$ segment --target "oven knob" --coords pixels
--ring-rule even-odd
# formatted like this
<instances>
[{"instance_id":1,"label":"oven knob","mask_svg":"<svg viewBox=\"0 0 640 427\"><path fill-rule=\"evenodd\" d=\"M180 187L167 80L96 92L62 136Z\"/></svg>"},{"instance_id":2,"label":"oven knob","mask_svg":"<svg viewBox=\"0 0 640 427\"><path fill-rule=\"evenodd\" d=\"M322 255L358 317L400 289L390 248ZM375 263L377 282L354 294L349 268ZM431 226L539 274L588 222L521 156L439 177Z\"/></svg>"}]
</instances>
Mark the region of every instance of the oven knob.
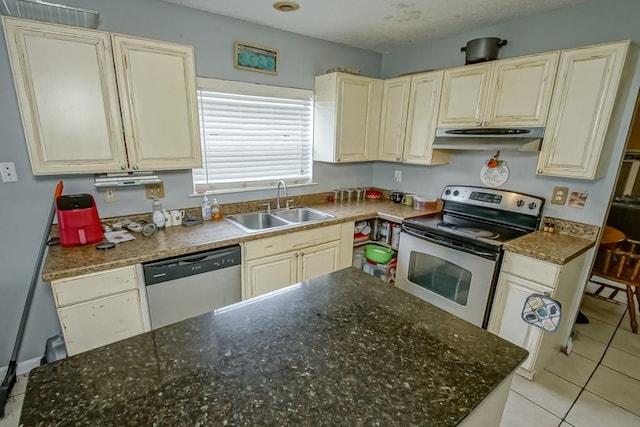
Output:
<instances>
[{"instance_id":1,"label":"oven knob","mask_svg":"<svg viewBox=\"0 0 640 427\"><path fill-rule=\"evenodd\" d=\"M445 196L446 194L447 196L451 194L451 190L447 189L445 192Z\"/></svg>"},{"instance_id":2,"label":"oven knob","mask_svg":"<svg viewBox=\"0 0 640 427\"><path fill-rule=\"evenodd\" d=\"M537 206L538 205L534 202L530 202L532 203L529 203L528 208L532 210L536 208Z\"/></svg>"},{"instance_id":3,"label":"oven knob","mask_svg":"<svg viewBox=\"0 0 640 427\"><path fill-rule=\"evenodd\" d=\"M523 207L525 204L525 202L521 199L517 201L516 204L519 207Z\"/></svg>"},{"instance_id":4,"label":"oven knob","mask_svg":"<svg viewBox=\"0 0 640 427\"><path fill-rule=\"evenodd\" d=\"M455 190L453 193L454 196L457 196L461 193L457 190Z\"/></svg>"}]
</instances>

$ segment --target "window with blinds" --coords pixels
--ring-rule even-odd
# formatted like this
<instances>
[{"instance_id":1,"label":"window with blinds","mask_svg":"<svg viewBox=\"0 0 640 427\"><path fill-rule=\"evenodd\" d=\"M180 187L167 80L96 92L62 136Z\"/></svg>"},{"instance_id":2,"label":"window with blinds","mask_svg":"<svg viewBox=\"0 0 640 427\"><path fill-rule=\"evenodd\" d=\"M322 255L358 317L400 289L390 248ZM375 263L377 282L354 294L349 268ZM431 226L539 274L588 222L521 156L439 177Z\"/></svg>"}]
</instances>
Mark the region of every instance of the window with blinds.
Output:
<instances>
[{"instance_id":1,"label":"window with blinds","mask_svg":"<svg viewBox=\"0 0 640 427\"><path fill-rule=\"evenodd\" d=\"M279 179L289 184L309 183L312 179L312 99L313 91L210 79L198 79L198 102L202 148L203 168L192 170L195 192L239 188L274 187Z\"/></svg>"}]
</instances>

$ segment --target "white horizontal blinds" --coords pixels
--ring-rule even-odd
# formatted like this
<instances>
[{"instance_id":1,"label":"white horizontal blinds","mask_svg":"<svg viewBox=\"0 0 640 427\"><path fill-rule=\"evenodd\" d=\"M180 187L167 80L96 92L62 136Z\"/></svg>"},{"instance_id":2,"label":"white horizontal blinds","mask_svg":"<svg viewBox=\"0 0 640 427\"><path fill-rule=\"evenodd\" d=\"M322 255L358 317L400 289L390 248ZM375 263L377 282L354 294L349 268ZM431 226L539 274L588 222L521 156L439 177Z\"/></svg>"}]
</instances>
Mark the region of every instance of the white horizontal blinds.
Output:
<instances>
[{"instance_id":1,"label":"white horizontal blinds","mask_svg":"<svg viewBox=\"0 0 640 427\"><path fill-rule=\"evenodd\" d=\"M274 186L280 178L289 183L310 182L312 175L312 92L282 88L283 96L276 96L279 88L269 87L270 95L239 93L201 88L198 92L203 159L203 168L193 170L194 182L196 191L232 188ZM255 89L257 85L247 84L248 90ZM238 89L239 83L234 81L234 89Z\"/></svg>"}]
</instances>

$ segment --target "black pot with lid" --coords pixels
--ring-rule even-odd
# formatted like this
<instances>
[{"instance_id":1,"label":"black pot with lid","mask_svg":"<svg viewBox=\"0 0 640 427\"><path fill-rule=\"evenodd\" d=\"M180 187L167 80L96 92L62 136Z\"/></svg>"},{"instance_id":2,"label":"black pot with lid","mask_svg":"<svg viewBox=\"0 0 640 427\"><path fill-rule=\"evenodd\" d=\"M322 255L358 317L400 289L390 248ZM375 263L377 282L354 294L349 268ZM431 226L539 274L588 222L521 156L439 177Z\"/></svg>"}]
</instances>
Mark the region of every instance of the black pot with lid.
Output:
<instances>
[{"instance_id":1,"label":"black pot with lid","mask_svg":"<svg viewBox=\"0 0 640 427\"><path fill-rule=\"evenodd\" d=\"M462 47L461 51L466 53L465 60L465 65L494 60L498 58L499 50L501 47L507 44L507 40L503 40L496 37L486 37L472 40L467 42L466 46Z\"/></svg>"}]
</instances>

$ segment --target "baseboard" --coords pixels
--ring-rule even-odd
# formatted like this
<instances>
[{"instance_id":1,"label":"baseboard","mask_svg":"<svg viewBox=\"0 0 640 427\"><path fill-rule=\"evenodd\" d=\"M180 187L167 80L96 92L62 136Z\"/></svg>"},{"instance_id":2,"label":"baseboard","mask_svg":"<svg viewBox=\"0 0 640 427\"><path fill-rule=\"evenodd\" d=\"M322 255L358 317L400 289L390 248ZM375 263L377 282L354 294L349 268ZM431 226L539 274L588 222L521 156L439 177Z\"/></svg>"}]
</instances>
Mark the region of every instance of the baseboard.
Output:
<instances>
[{"instance_id":1,"label":"baseboard","mask_svg":"<svg viewBox=\"0 0 640 427\"><path fill-rule=\"evenodd\" d=\"M35 358L24 361L17 363L16 374L21 375L29 372L36 367L40 366L41 358ZM8 366L0 367L0 383L2 380L6 374Z\"/></svg>"}]
</instances>

